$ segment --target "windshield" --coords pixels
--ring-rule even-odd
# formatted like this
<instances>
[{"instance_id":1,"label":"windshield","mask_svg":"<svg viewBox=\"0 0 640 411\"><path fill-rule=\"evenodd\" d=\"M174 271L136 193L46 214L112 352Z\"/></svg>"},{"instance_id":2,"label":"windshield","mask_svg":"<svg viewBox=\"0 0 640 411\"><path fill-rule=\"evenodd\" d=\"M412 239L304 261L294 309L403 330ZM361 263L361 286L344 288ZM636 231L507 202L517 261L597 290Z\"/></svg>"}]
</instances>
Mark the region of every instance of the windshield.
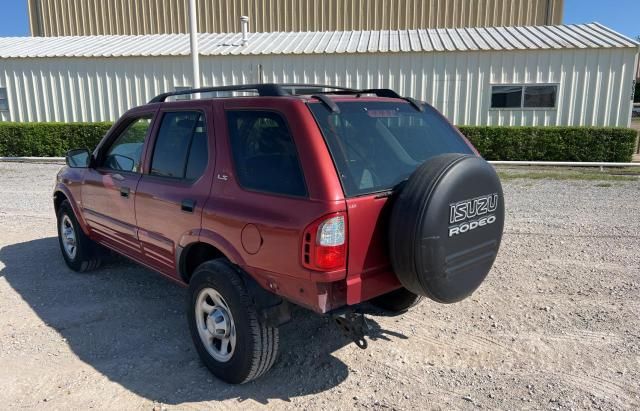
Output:
<instances>
[{"instance_id":1,"label":"windshield","mask_svg":"<svg viewBox=\"0 0 640 411\"><path fill-rule=\"evenodd\" d=\"M445 153L456 153L473 154L471 149L452 126L438 113L432 107L425 105L422 113L409 104L393 102L337 102L341 113L334 113L321 103L310 103L309 107L317 121L324 136L340 176L345 194L349 197L388 190L409 177L421 163L432 157Z\"/></svg>"}]
</instances>

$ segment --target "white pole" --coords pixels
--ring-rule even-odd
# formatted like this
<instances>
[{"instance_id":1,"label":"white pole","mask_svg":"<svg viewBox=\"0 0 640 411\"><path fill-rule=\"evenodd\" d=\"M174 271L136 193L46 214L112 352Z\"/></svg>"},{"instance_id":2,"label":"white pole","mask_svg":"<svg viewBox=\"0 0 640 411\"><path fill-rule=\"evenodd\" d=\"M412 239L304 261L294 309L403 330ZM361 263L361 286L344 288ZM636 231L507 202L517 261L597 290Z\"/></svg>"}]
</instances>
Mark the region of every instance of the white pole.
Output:
<instances>
[{"instance_id":1,"label":"white pole","mask_svg":"<svg viewBox=\"0 0 640 411\"><path fill-rule=\"evenodd\" d=\"M200 77L199 54L198 39L197 32L198 34L197 21L196 0L189 0L189 11L190 33L190 40L191 54L193 74L193 81L192 88L200 88Z\"/></svg>"}]
</instances>

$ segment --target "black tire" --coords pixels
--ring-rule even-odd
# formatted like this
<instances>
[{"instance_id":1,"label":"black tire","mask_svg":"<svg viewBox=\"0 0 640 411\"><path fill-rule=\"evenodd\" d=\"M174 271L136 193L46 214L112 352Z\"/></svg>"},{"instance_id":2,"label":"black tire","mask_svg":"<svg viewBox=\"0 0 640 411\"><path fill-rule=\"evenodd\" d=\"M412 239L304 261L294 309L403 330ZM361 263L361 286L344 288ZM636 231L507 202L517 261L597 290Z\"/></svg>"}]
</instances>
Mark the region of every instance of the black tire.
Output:
<instances>
[{"instance_id":1,"label":"black tire","mask_svg":"<svg viewBox=\"0 0 640 411\"><path fill-rule=\"evenodd\" d=\"M393 313L402 313L417 305L422 301L424 297L416 294L403 287L389 293L376 297L370 301L374 306Z\"/></svg>"},{"instance_id":2,"label":"black tire","mask_svg":"<svg viewBox=\"0 0 640 411\"><path fill-rule=\"evenodd\" d=\"M226 382L233 384L242 384L258 378L267 372L275 362L278 353L279 339L279 328L269 327L260 323L255 306L239 274L233 266L225 259L217 259L201 264L195 271L190 282L187 315L190 331L197 351L201 359L210 371L217 377ZM205 289L213 289L222 297L227 305L235 325L235 347L230 359L223 362L213 357L206 348L198 330L196 307L199 295Z\"/></svg>"},{"instance_id":3,"label":"black tire","mask_svg":"<svg viewBox=\"0 0 640 411\"><path fill-rule=\"evenodd\" d=\"M389 227L390 259L395 273L404 287L418 295L422 295L441 303L452 303L464 299L477 289L489 273L497 254L502 236L504 221L504 199L500 181L494 168L483 159L477 156L451 153L433 157L418 168L400 190L394 201Z\"/></svg>"},{"instance_id":4,"label":"black tire","mask_svg":"<svg viewBox=\"0 0 640 411\"><path fill-rule=\"evenodd\" d=\"M57 224L59 244L64 259L68 267L77 272L86 272L98 268L101 264L101 258L99 246L86 236L79 224L71 206L68 200L64 200L58 209L57 216ZM75 253L69 253L65 248L61 227L62 224L66 224L66 221L69 221L75 236Z\"/></svg>"}]
</instances>

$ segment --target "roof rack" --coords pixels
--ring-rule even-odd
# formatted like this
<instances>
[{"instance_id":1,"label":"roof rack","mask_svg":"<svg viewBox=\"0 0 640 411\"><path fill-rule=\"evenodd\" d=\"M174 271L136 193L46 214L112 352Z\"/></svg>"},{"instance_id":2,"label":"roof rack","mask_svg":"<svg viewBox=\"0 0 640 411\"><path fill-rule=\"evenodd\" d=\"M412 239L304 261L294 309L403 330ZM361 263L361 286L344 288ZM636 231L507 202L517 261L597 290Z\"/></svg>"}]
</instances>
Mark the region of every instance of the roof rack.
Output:
<instances>
[{"instance_id":1,"label":"roof rack","mask_svg":"<svg viewBox=\"0 0 640 411\"><path fill-rule=\"evenodd\" d=\"M285 96L290 95L278 85L266 83L267 84L253 84L229 86L223 86L189 89L163 93L158 95L148 102L153 103L164 102L169 97L173 96L222 91L256 91L261 96Z\"/></svg>"},{"instance_id":2,"label":"roof rack","mask_svg":"<svg viewBox=\"0 0 640 411\"><path fill-rule=\"evenodd\" d=\"M374 94L379 97L395 98L402 99L408 102L419 111L423 111L424 109L421 103L413 98L400 96L394 91L390 89L355 89L336 86L316 84L294 83L266 83L262 84L255 84L224 86L210 87L191 89L162 93L153 98L149 103L156 103L163 102L169 97L173 96L222 91L253 91L257 92L259 96L264 96L273 97L297 95L286 90L299 88L306 89L324 89L328 91L317 91L312 93L313 97L318 98L321 102L329 107L331 111L337 112L337 105L325 94L339 94L344 95L355 94L359 96L363 94Z\"/></svg>"}]
</instances>

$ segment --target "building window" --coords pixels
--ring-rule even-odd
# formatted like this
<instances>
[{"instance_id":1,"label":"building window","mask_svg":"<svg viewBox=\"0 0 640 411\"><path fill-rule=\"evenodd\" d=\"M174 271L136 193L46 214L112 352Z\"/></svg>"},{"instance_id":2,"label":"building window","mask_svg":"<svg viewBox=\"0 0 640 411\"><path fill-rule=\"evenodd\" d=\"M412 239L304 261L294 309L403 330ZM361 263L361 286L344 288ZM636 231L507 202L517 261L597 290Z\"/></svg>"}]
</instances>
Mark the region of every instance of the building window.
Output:
<instances>
[{"instance_id":1,"label":"building window","mask_svg":"<svg viewBox=\"0 0 640 411\"><path fill-rule=\"evenodd\" d=\"M520 108L522 103L522 86L493 86L492 91L492 101L491 108Z\"/></svg>"},{"instance_id":2,"label":"building window","mask_svg":"<svg viewBox=\"0 0 640 411\"><path fill-rule=\"evenodd\" d=\"M9 107L7 93L7 89L5 88L0 88L0 111L9 111Z\"/></svg>"},{"instance_id":3,"label":"building window","mask_svg":"<svg viewBox=\"0 0 640 411\"><path fill-rule=\"evenodd\" d=\"M555 108L557 96L557 85L498 85L492 87L491 108L506 108L510 109L531 108Z\"/></svg>"},{"instance_id":4,"label":"building window","mask_svg":"<svg viewBox=\"0 0 640 411\"><path fill-rule=\"evenodd\" d=\"M175 96L175 100L177 101L184 100L191 100L191 95L189 94L185 94L183 95L179 95ZM174 91L180 91L189 90L193 87L185 86L176 86L175 88L174 86Z\"/></svg>"},{"instance_id":5,"label":"building window","mask_svg":"<svg viewBox=\"0 0 640 411\"><path fill-rule=\"evenodd\" d=\"M546 85L544 86L526 86L524 89L524 98L523 107L528 108L554 108L555 106L557 90L557 86L553 85Z\"/></svg>"}]
</instances>

